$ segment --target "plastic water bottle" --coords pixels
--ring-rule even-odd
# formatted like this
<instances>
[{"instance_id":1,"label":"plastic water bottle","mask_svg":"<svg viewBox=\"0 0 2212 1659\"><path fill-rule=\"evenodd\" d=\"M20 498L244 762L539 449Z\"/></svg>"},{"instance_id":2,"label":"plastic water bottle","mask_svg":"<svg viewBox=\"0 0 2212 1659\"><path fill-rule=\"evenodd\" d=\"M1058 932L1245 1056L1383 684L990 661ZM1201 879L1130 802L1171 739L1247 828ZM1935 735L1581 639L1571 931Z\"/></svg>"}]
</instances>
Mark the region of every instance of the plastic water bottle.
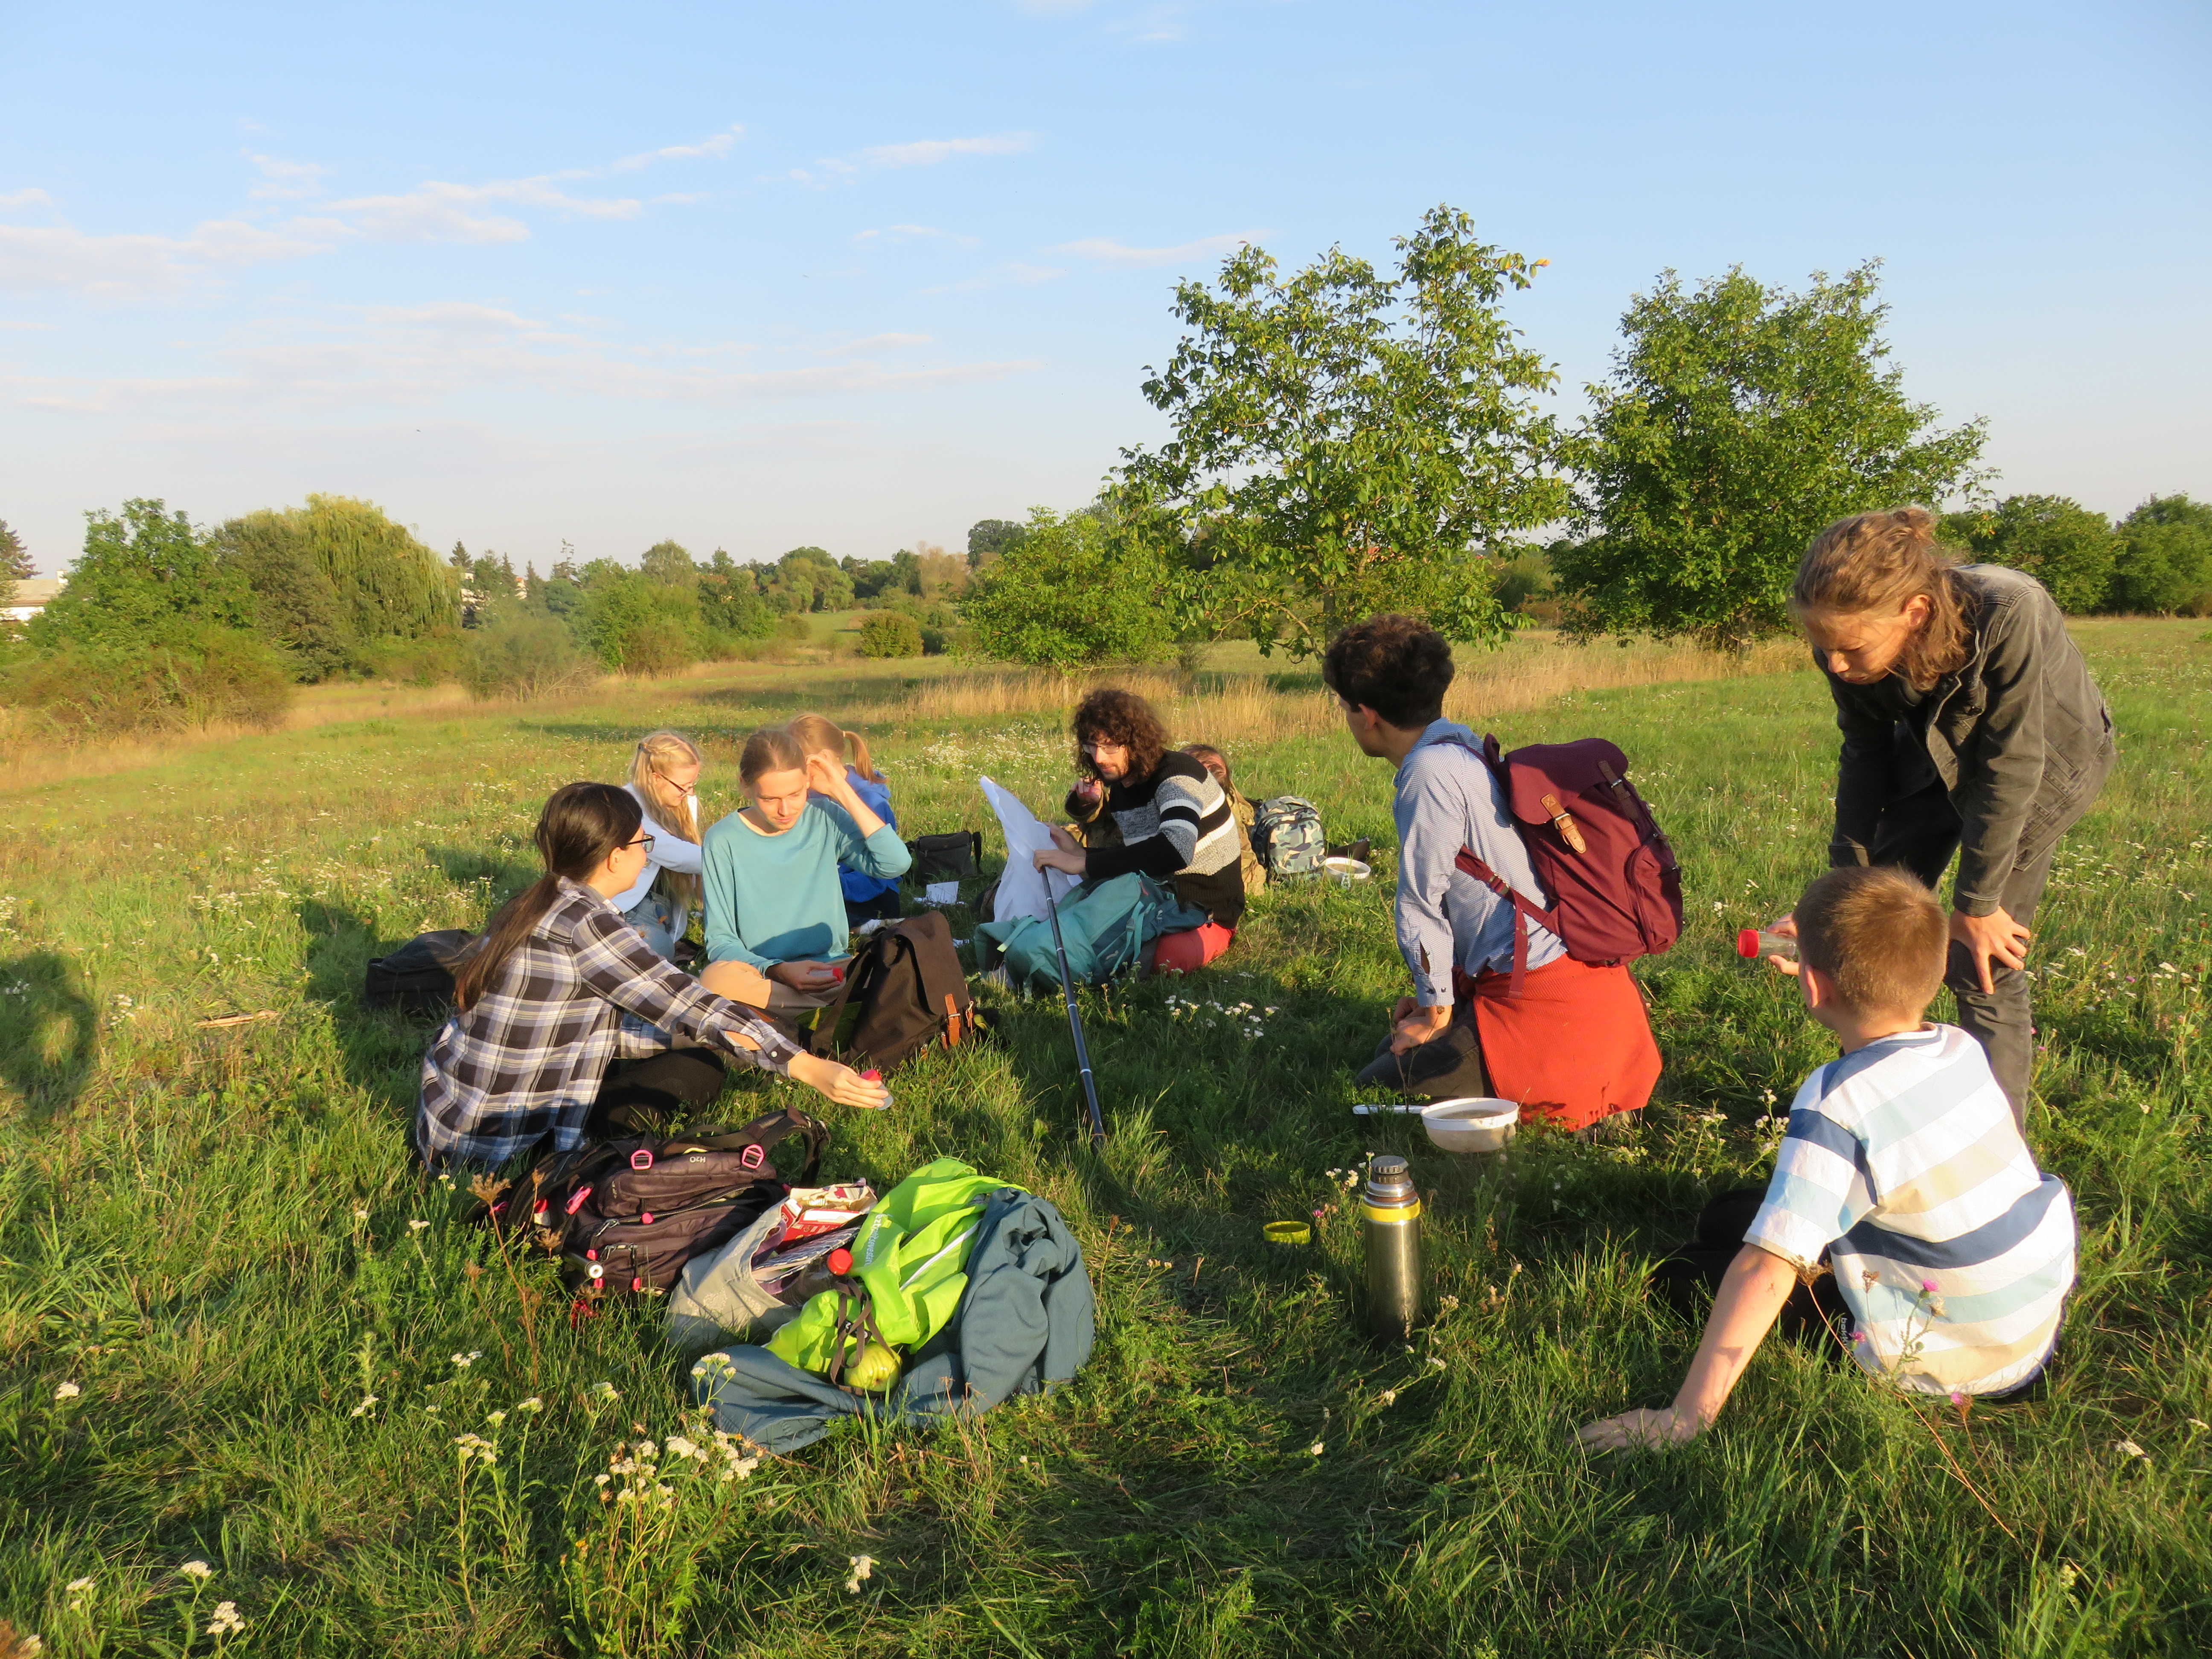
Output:
<instances>
[{"instance_id":1,"label":"plastic water bottle","mask_svg":"<svg viewBox=\"0 0 2212 1659\"><path fill-rule=\"evenodd\" d=\"M1419 1225L1420 1201L1405 1158L1385 1154L1370 1158L1362 1206L1368 1324L1375 1337L1404 1342L1419 1321L1423 1303L1424 1271Z\"/></svg>"},{"instance_id":2,"label":"plastic water bottle","mask_svg":"<svg viewBox=\"0 0 2212 1659\"><path fill-rule=\"evenodd\" d=\"M1746 928L1740 932L1736 943L1737 955L1746 959L1772 957L1792 962L1799 960L1799 942L1796 938L1761 929Z\"/></svg>"}]
</instances>

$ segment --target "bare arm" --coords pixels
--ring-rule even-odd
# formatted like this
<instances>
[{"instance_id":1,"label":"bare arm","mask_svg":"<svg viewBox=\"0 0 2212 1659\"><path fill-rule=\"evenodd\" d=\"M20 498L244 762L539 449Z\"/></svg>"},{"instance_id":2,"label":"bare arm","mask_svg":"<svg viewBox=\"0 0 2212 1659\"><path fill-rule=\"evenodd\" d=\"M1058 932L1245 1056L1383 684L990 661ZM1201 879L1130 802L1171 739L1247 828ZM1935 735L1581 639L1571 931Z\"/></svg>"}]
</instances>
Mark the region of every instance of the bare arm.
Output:
<instances>
[{"instance_id":1,"label":"bare arm","mask_svg":"<svg viewBox=\"0 0 2212 1659\"><path fill-rule=\"evenodd\" d=\"M1791 1262L1756 1245L1746 1243L1725 1272L1697 1353L1672 1405L1668 1408L1638 1410L1584 1426L1577 1436L1584 1448L1597 1451L1679 1443L1694 1438L1717 1417L1741 1373L1777 1319L1799 1277Z\"/></svg>"}]
</instances>

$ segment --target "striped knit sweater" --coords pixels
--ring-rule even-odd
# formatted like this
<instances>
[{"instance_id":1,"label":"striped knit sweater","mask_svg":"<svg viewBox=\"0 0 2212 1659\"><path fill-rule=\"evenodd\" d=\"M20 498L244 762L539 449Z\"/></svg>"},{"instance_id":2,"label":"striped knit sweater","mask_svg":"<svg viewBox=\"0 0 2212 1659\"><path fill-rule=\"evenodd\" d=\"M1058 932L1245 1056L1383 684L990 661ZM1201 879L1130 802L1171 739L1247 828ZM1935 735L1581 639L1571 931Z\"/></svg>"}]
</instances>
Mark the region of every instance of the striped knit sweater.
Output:
<instances>
[{"instance_id":1,"label":"striped knit sweater","mask_svg":"<svg viewBox=\"0 0 2212 1659\"><path fill-rule=\"evenodd\" d=\"M1193 757L1171 751L1147 777L1127 779L1109 787L1104 805L1120 832L1121 846L1091 848L1087 856L1087 876L1098 880L1135 871L1172 884L1182 902L1206 912L1216 923L1233 930L1241 918L1246 897L1240 867L1240 842L1231 806L1217 781Z\"/></svg>"}]
</instances>

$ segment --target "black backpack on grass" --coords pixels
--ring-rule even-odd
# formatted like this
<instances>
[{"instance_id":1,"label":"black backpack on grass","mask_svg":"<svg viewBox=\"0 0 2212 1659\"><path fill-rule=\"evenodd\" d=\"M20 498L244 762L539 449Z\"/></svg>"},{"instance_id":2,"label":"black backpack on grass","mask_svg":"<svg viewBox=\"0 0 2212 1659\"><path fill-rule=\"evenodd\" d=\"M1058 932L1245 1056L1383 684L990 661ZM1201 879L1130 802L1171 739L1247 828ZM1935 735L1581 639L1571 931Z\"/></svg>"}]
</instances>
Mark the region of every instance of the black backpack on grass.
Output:
<instances>
[{"instance_id":1,"label":"black backpack on grass","mask_svg":"<svg viewBox=\"0 0 2212 1659\"><path fill-rule=\"evenodd\" d=\"M793 1109L770 1114L728 1133L702 1137L637 1137L585 1146L544 1159L489 1205L491 1219L504 1231L527 1226L538 1246L561 1257L562 1283L580 1299L665 1292L692 1257L726 1241L784 1198L792 1188L812 1183L829 1133L817 1121ZM767 1154L795 1139L804 1164L788 1177Z\"/></svg>"},{"instance_id":2,"label":"black backpack on grass","mask_svg":"<svg viewBox=\"0 0 2212 1659\"><path fill-rule=\"evenodd\" d=\"M823 1008L814 1024L811 1046L815 1053L889 1071L933 1042L949 1049L978 1030L971 996L945 917L933 912L887 924L871 935L850 963L836 998ZM858 1012L840 1042L839 1028L851 1007Z\"/></svg>"},{"instance_id":3,"label":"black backpack on grass","mask_svg":"<svg viewBox=\"0 0 2212 1659\"><path fill-rule=\"evenodd\" d=\"M364 1000L370 1007L393 1008L402 1012L444 1014L450 1010L455 988L453 969L477 937L465 930L451 929L422 933L387 955L369 960L365 973Z\"/></svg>"}]
</instances>

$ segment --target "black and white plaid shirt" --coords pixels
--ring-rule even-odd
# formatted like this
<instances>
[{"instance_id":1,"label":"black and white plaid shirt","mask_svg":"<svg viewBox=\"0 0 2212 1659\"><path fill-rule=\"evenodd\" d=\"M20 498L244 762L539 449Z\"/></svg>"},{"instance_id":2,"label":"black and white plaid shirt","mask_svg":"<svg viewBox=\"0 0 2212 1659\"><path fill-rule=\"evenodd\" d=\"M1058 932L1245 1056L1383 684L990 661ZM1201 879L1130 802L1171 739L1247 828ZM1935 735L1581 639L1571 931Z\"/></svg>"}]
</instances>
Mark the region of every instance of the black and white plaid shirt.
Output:
<instances>
[{"instance_id":1,"label":"black and white plaid shirt","mask_svg":"<svg viewBox=\"0 0 2212 1659\"><path fill-rule=\"evenodd\" d=\"M425 1162L499 1164L550 1135L551 1151L576 1146L610 1061L665 1051L679 1034L727 1051L747 1062L782 1075L800 1050L757 1012L714 994L659 956L595 890L564 879L557 902L499 969L474 1006L450 1019L432 1042L422 1063L415 1139ZM740 1034L759 1045L748 1050L730 1040Z\"/></svg>"}]
</instances>

